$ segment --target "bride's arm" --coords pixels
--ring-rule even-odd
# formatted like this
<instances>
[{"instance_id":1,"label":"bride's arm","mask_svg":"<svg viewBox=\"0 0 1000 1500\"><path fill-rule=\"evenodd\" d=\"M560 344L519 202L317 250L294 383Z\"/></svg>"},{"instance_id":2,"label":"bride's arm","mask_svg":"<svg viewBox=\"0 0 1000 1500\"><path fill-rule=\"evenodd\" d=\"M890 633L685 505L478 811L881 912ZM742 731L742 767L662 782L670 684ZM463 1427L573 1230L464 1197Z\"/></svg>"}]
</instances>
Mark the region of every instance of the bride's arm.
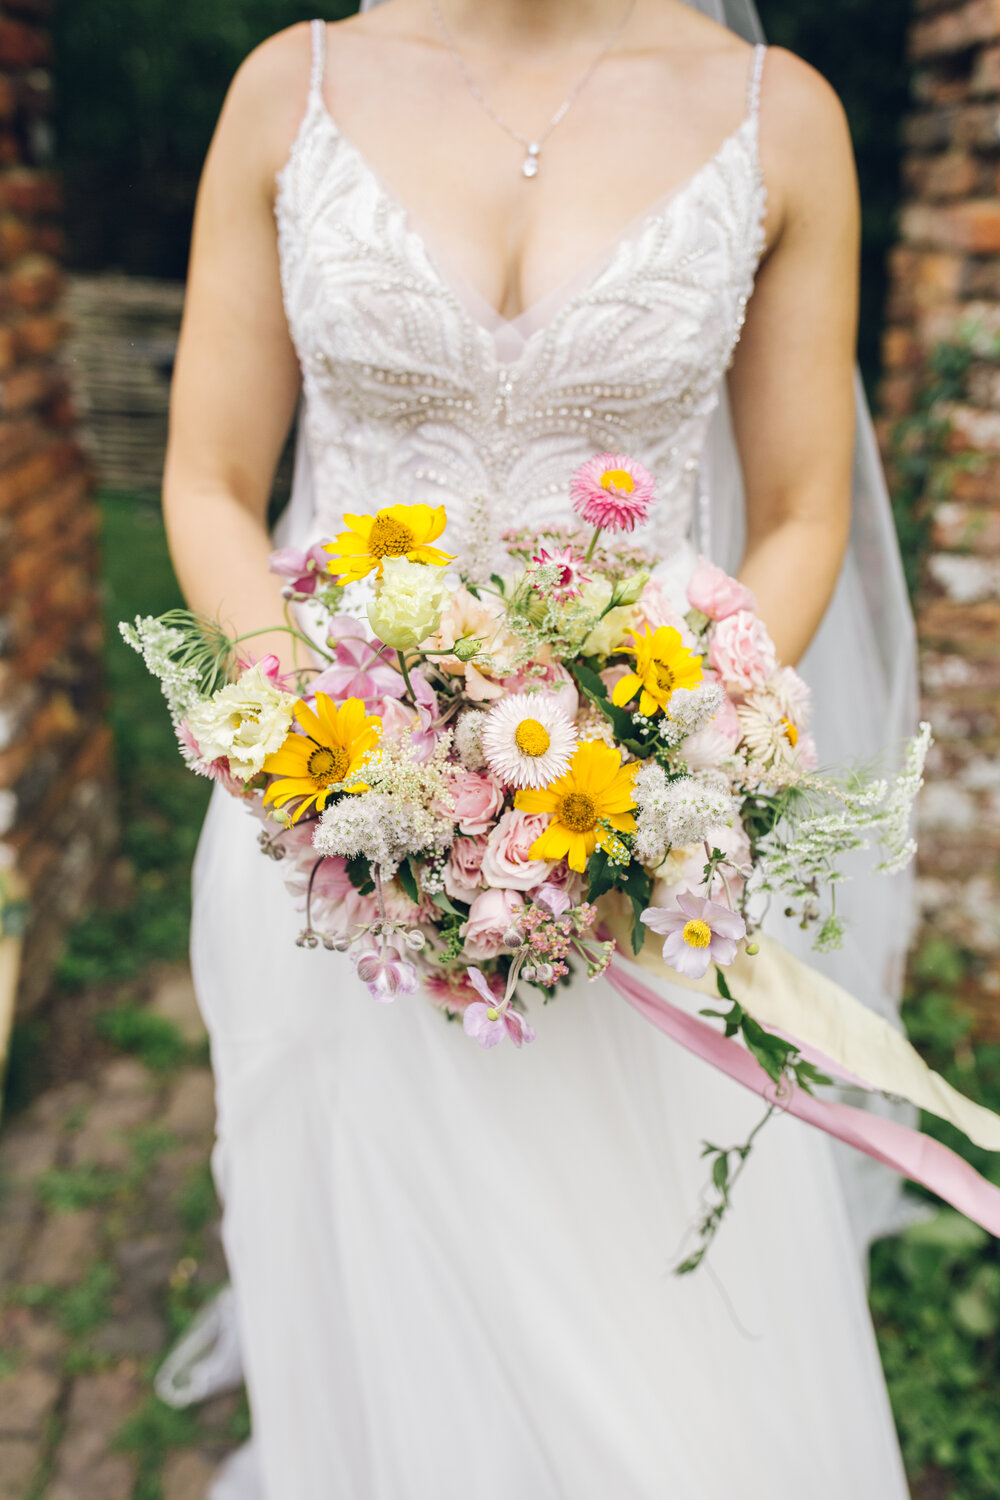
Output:
<instances>
[{"instance_id":1,"label":"bride's arm","mask_svg":"<svg viewBox=\"0 0 1000 1500\"><path fill-rule=\"evenodd\" d=\"M274 172L284 158L305 104L308 64L307 28L295 28L266 44L243 65L229 92L206 163L198 198L185 310L172 391L170 429L164 484L164 508L172 559L190 607L219 620L235 635L282 623L280 581L269 573L266 512L275 470L294 413L299 390L299 371L283 311L273 210ZM257 658L273 649L287 667L293 658L288 636L279 635L245 643Z\"/></svg>"},{"instance_id":2,"label":"bride's arm","mask_svg":"<svg viewBox=\"0 0 1000 1500\"><path fill-rule=\"evenodd\" d=\"M856 344L859 220L856 180L849 136L840 103L819 76L792 55L776 50L768 53L761 127L763 167L769 190L768 227L771 249L762 267L730 379L734 423L747 492L747 545L739 575L751 586L783 661L796 662L809 644L832 594L848 537L854 426L853 370Z\"/></svg>"}]
</instances>

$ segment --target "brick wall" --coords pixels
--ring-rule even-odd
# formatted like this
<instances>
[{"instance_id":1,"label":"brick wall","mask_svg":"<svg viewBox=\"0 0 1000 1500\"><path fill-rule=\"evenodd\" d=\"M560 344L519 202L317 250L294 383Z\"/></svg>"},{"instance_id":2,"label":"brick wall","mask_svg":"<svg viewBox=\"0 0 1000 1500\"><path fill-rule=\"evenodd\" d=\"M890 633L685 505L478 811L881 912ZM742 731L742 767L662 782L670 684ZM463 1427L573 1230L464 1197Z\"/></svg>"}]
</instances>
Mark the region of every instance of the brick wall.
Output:
<instances>
[{"instance_id":1,"label":"brick wall","mask_svg":"<svg viewBox=\"0 0 1000 1500\"><path fill-rule=\"evenodd\" d=\"M15 864L28 886L33 911L25 951L21 1003L30 1007L44 991L64 926L84 904L113 833L107 732L102 722L96 530L88 463L79 442L67 377L59 356L68 329L61 310L59 186L50 169L50 44L46 26L51 0L0 0L0 833L2 862Z\"/></svg>"},{"instance_id":2,"label":"brick wall","mask_svg":"<svg viewBox=\"0 0 1000 1500\"><path fill-rule=\"evenodd\" d=\"M920 896L926 926L957 941L978 959L969 994L995 1033L1000 986L1000 438L1000 0L916 0L911 42L914 105L905 125L904 197L899 244L894 254L885 348L884 431L911 408L934 346L957 335L970 342L974 352L962 399L949 403L941 414L951 421L951 451L978 455L975 469L948 469L943 495L936 500L918 611L925 709L938 738L921 814Z\"/></svg>"}]
</instances>

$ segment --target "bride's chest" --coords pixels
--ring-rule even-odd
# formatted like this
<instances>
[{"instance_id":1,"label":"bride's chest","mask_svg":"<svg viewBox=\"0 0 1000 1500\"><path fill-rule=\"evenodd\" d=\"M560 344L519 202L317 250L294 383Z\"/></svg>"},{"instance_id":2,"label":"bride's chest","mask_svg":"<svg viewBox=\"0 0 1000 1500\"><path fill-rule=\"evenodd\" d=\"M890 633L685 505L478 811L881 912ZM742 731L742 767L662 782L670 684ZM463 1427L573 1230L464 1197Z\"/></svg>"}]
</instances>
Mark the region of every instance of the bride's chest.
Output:
<instances>
[{"instance_id":1,"label":"bride's chest","mask_svg":"<svg viewBox=\"0 0 1000 1500\"><path fill-rule=\"evenodd\" d=\"M764 196L752 130L738 129L699 171L634 224L565 286L515 320L504 320L469 287L445 272L408 216L326 114L307 120L280 181L277 211L284 292L289 322L303 368L308 396L335 407L342 421L417 427L433 421L498 430L517 426L526 435L621 419L633 433L662 428L701 407L715 389L735 349L763 244Z\"/></svg>"}]
</instances>

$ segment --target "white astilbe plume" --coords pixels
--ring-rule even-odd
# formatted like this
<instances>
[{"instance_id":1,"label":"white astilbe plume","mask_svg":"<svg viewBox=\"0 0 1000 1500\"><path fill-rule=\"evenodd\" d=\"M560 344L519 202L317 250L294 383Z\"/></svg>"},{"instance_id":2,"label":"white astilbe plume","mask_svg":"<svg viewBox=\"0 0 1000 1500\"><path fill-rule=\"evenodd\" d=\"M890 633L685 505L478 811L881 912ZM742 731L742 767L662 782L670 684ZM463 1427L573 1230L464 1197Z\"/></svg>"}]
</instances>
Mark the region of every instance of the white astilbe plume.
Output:
<instances>
[{"instance_id":1,"label":"white astilbe plume","mask_svg":"<svg viewBox=\"0 0 1000 1500\"><path fill-rule=\"evenodd\" d=\"M458 717L454 732L454 742L456 750L464 766L473 771L482 769L487 764L482 745L482 734L486 719L486 713L478 710L466 710Z\"/></svg>"},{"instance_id":2,"label":"white astilbe plume","mask_svg":"<svg viewBox=\"0 0 1000 1500\"><path fill-rule=\"evenodd\" d=\"M175 659L187 644L188 637L182 630L166 625L156 618L137 616L133 626L121 621L118 628L124 640L142 656L148 671L158 679L176 728L203 696L201 686L203 673L194 661L179 661Z\"/></svg>"},{"instance_id":3,"label":"white astilbe plume","mask_svg":"<svg viewBox=\"0 0 1000 1500\"><path fill-rule=\"evenodd\" d=\"M637 825L635 855L645 866L656 867L665 859L670 849L687 847L704 841L712 829L732 824L739 806L723 784L686 776L670 782L660 765L648 764L637 773L634 783Z\"/></svg>"},{"instance_id":4,"label":"white astilbe plume","mask_svg":"<svg viewBox=\"0 0 1000 1500\"><path fill-rule=\"evenodd\" d=\"M357 779L371 790L347 795L324 811L314 835L314 846L321 855L353 858L364 853L385 879L392 876L406 855L433 849L445 850L453 839L452 790L459 769L448 761L452 736L446 732L439 737L433 756L422 762L414 761L409 733L392 742L383 741L359 770Z\"/></svg>"},{"instance_id":5,"label":"white astilbe plume","mask_svg":"<svg viewBox=\"0 0 1000 1500\"><path fill-rule=\"evenodd\" d=\"M349 860L363 854L378 868L383 878L391 877L407 854L415 854L441 843L440 821L424 808L381 793L373 792L345 797L324 812L314 834L314 849L323 856L341 856Z\"/></svg>"},{"instance_id":6,"label":"white astilbe plume","mask_svg":"<svg viewBox=\"0 0 1000 1500\"><path fill-rule=\"evenodd\" d=\"M724 691L718 683L704 682L691 689L676 688L670 696L668 716L664 718L661 731L662 738L669 745L674 745L698 731L719 711L724 700Z\"/></svg>"}]
</instances>

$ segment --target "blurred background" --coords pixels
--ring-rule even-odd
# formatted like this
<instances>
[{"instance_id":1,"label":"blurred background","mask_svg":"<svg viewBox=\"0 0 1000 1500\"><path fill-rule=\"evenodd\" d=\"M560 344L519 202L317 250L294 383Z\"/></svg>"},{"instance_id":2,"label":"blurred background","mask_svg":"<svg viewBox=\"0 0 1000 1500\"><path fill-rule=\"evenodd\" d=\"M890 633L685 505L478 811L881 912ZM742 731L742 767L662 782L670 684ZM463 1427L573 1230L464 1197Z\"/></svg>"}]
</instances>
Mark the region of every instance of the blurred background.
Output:
<instances>
[{"instance_id":1,"label":"blurred background","mask_svg":"<svg viewBox=\"0 0 1000 1500\"><path fill-rule=\"evenodd\" d=\"M117 636L116 620L178 603L157 506L167 407L197 177L226 86L242 57L266 35L313 13L296 0L0 0L0 1054L7 1057L0 1149L0 1500L200 1500L215 1463L248 1431L240 1392L183 1412L157 1398L152 1379L168 1346L225 1278L208 1160L214 1120L207 1052L186 966L190 869L206 788L183 770L156 686ZM1000 79L1000 7L983 0L760 0L769 37L813 61L843 96L856 145L864 202L862 365L877 417L920 629L924 704L938 740L921 811L920 932L915 939L905 1008L909 1032L931 1062L968 1094L1000 1108ZM1000 1500L1000 1260L995 1243L958 1216L945 1211L874 1249L871 1298L892 1398L916 1500ZM1000 1182L998 1165L930 1127ZM354 7L327 5L330 20Z\"/></svg>"}]
</instances>

